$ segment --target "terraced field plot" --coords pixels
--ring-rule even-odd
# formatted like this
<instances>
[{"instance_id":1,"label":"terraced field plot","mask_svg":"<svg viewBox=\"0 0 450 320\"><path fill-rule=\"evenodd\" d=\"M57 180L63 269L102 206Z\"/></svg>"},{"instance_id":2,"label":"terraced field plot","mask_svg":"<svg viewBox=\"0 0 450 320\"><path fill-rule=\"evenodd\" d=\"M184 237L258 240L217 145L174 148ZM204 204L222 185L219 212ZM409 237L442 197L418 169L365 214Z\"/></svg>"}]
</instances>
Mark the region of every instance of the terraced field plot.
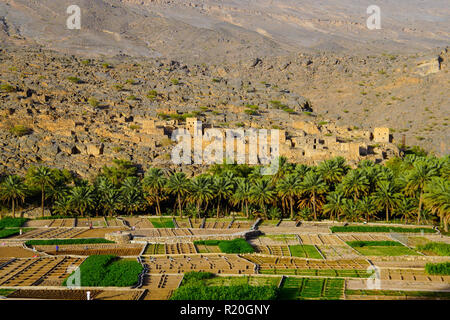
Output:
<instances>
[{"instance_id":1,"label":"terraced field plot","mask_svg":"<svg viewBox=\"0 0 450 320\"><path fill-rule=\"evenodd\" d=\"M107 226L105 221L103 217L101 218L78 218L77 221L77 227L90 227L91 224L92 226L93 227L105 227Z\"/></svg>"},{"instance_id":2,"label":"terraced field plot","mask_svg":"<svg viewBox=\"0 0 450 320\"><path fill-rule=\"evenodd\" d=\"M292 256L299 257L317 259L323 259L322 255L319 252L315 246L311 245L290 245L289 248Z\"/></svg>"},{"instance_id":3,"label":"terraced field plot","mask_svg":"<svg viewBox=\"0 0 450 320\"><path fill-rule=\"evenodd\" d=\"M345 243L335 235L310 234L301 234L299 235L302 244L311 245L344 245Z\"/></svg>"},{"instance_id":4,"label":"terraced field plot","mask_svg":"<svg viewBox=\"0 0 450 320\"><path fill-rule=\"evenodd\" d=\"M56 246L44 245L43 246L39 245L35 246L36 250L45 252L51 255L78 255L82 256L99 255L106 255L129 256L138 256L143 248L143 244L125 244L121 245L115 244L80 244L78 245L59 245L58 251L56 251Z\"/></svg>"},{"instance_id":5,"label":"terraced field plot","mask_svg":"<svg viewBox=\"0 0 450 320\"><path fill-rule=\"evenodd\" d=\"M148 265L149 271L147 272L151 274L166 273L170 274L179 273L185 273L191 271L200 271L224 274L254 274L254 265L248 261L235 255L209 255L205 256L201 255L192 255L190 256L161 256L143 257L143 262Z\"/></svg>"},{"instance_id":6,"label":"terraced field plot","mask_svg":"<svg viewBox=\"0 0 450 320\"><path fill-rule=\"evenodd\" d=\"M122 227L118 228L117 227L113 228L102 228L84 229L84 232L80 233L75 236L75 238L104 238L106 233L111 233L119 231L123 231L127 230L126 228Z\"/></svg>"},{"instance_id":7,"label":"terraced field plot","mask_svg":"<svg viewBox=\"0 0 450 320\"><path fill-rule=\"evenodd\" d=\"M36 255L41 255L38 253L36 253L30 250L24 249L23 247L19 246L0 246L0 258L9 258L5 260L9 260L11 258L21 258L32 257ZM1 266L1 262L0 260L0 264Z\"/></svg>"},{"instance_id":8,"label":"terraced field plot","mask_svg":"<svg viewBox=\"0 0 450 320\"><path fill-rule=\"evenodd\" d=\"M343 296L344 280L342 279L335 279L327 278L323 279L305 278L298 278L288 277L284 282L280 290L280 299L303 299L326 300L335 300L339 299Z\"/></svg>"},{"instance_id":9,"label":"terraced field plot","mask_svg":"<svg viewBox=\"0 0 450 320\"><path fill-rule=\"evenodd\" d=\"M220 221L206 221L205 225L204 226L205 229L227 229L231 222L231 220L227 221L222 221L218 220Z\"/></svg>"},{"instance_id":10,"label":"terraced field plot","mask_svg":"<svg viewBox=\"0 0 450 320\"><path fill-rule=\"evenodd\" d=\"M226 277L220 276L222 277L215 277L208 279L202 280L206 286L233 286L240 285L261 286L276 286L280 283L281 277L274 277L252 276L240 276Z\"/></svg>"},{"instance_id":11,"label":"terraced field plot","mask_svg":"<svg viewBox=\"0 0 450 320\"><path fill-rule=\"evenodd\" d=\"M145 228L154 228L153 224L151 223L150 219L141 217L128 217L123 219L130 227L134 227L138 229Z\"/></svg>"},{"instance_id":12,"label":"terraced field plot","mask_svg":"<svg viewBox=\"0 0 450 320\"><path fill-rule=\"evenodd\" d=\"M391 256L414 255L420 255L417 252L405 246L398 242L392 241L351 241L346 243L361 254L367 256Z\"/></svg>"},{"instance_id":13,"label":"terraced field plot","mask_svg":"<svg viewBox=\"0 0 450 320\"><path fill-rule=\"evenodd\" d=\"M285 245L286 246L280 245L273 245L269 246L255 246L256 252L263 254L281 256L291 256L291 253L289 249L289 246Z\"/></svg>"},{"instance_id":14,"label":"terraced field plot","mask_svg":"<svg viewBox=\"0 0 450 320\"><path fill-rule=\"evenodd\" d=\"M424 299L441 300L450 300L450 292L444 292L422 291L412 291L390 290L345 290L346 299L352 300L371 299L385 299L414 300L418 299L420 300Z\"/></svg>"},{"instance_id":15,"label":"terraced field plot","mask_svg":"<svg viewBox=\"0 0 450 320\"><path fill-rule=\"evenodd\" d=\"M209 245L199 244L195 244L195 248L196 247L198 252L201 253L221 253L221 251L218 245Z\"/></svg>"},{"instance_id":16,"label":"terraced field plot","mask_svg":"<svg viewBox=\"0 0 450 320\"><path fill-rule=\"evenodd\" d=\"M18 289L7 297L10 298L35 299L67 300L87 300L87 291L89 291L91 300L137 300L142 294L142 290L110 290L64 289L45 290L27 289Z\"/></svg>"},{"instance_id":17,"label":"terraced field plot","mask_svg":"<svg viewBox=\"0 0 450 320\"><path fill-rule=\"evenodd\" d=\"M148 244L143 254L145 255L168 254L193 254L197 253L197 251L193 243L179 243L165 244L151 243L149 244Z\"/></svg>"},{"instance_id":18,"label":"terraced field plot","mask_svg":"<svg viewBox=\"0 0 450 320\"><path fill-rule=\"evenodd\" d=\"M114 218L113 218L107 217L109 218L105 218L107 219L108 227L122 227L124 226L122 221L118 219Z\"/></svg>"},{"instance_id":19,"label":"terraced field plot","mask_svg":"<svg viewBox=\"0 0 450 320\"><path fill-rule=\"evenodd\" d=\"M178 287L181 282L183 275L164 275L147 274L144 278L142 289L147 289L147 291L143 298L145 300L164 300L169 299L174 290Z\"/></svg>"},{"instance_id":20,"label":"terraced field plot","mask_svg":"<svg viewBox=\"0 0 450 320\"><path fill-rule=\"evenodd\" d=\"M318 247L326 259L336 259L340 258L345 259L350 259L355 258L362 255L347 245L320 245Z\"/></svg>"},{"instance_id":21,"label":"terraced field plot","mask_svg":"<svg viewBox=\"0 0 450 320\"><path fill-rule=\"evenodd\" d=\"M67 270L69 266L77 267L82 263L83 259L79 258L61 257L63 258L43 258L17 259L13 260L0 268L0 286L6 286L10 287L19 286L33 286L40 285L44 280L61 281L71 273Z\"/></svg>"},{"instance_id":22,"label":"terraced field plot","mask_svg":"<svg viewBox=\"0 0 450 320\"><path fill-rule=\"evenodd\" d=\"M81 228L38 228L14 237L14 239L56 239L71 238L75 238L86 232L89 229Z\"/></svg>"}]
</instances>

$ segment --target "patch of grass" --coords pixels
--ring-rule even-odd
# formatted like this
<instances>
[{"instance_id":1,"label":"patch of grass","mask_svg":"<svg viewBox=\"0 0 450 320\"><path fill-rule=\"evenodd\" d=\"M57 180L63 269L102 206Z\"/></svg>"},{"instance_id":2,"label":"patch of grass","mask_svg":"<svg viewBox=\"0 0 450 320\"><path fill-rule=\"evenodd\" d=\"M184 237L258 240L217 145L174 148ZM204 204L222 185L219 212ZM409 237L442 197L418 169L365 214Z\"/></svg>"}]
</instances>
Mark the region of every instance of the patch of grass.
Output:
<instances>
[{"instance_id":1,"label":"patch of grass","mask_svg":"<svg viewBox=\"0 0 450 320\"><path fill-rule=\"evenodd\" d=\"M340 232L387 232L410 233L421 233L422 231L425 233L435 233L436 231L431 228L407 228L401 227L379 226L334 226L330 228L331 232L335 233Z\"/></svg>"},{"instance_id":2,"label":"patch of grass","mask_svg":"<svg viewBox=\"0 0 450 320\"><path fill-rule=\"evenodd\" d=\"M346 243L354 248L364 247L371 246L402 246L404 245L396 241L350 241Z\"/></svg>"},{"instance_id":3,"label":"patch of grass","mask_svg":"<svg viewBox=\"0 0 450 320\"><path fill-rule=\"evenodd\" d=\"M28 221L28 219L24 218L19 218L5 217L7 218L0 219L0 229L9 228L20 228L24 223Z\"/></svg>"},{"instance_id":4,"label":"patch of grass","mask_svg":"<svg viewBox=\"0 0 450 320\"><path fill-rule=\"evenodd\" d=\"M220 241L218 245L220 249L223 253L251 253L255 252L254 248L246 241L244 239L238 238L239 239L230 240L226 240Z\"/></svg>"},{"instance_id":5,"label":"patch of grass","mask_svg":"<svg viewBox=\"0 0 450 320\"><path fill-rule=\"evenodd\" d=\"M21 137L26 135L30 133L31 131L29 128L23 125L15 125L9 129L9 132L15 136L17 137Z\"/></svg>"},{"instance_id":6,"label":"patch of grass","mask_svg":"<svg viewBox=\"0 0 450 320\"><path fill-rule=\"evenodd\" d=\"M99 102L96 98L91 97L91 98L88 99L88 103L93 107L98 107L100 103Z\"/></svg>"},{"instance_id":7,"label":"patch of grass","mask_svg":"<svg viewBox=\"0 0 450 320\"><path fill-rule=\"evenodd\" d=\"M174 224L172 219L168 218L150 218L150 221L154 227L155 228L175 228Z\"/></svg>"},{"instance_id":8,"label":"patch of grass","mask_svg":"<svg viewBox=\"0 0 450 320\"><path fill-rule=\"evenodd\" d=\"M0 89L2 92L11 93L15 91L16 89L16 88L8 83L4 83L0 85Z\"/></svg>"},{"instance_id":9,"label":"patch of grass","mask_svg":"<svg viewBox=\"0 0 450 320\"><path fill-rule=\"evenodd\" d=\"M239 238L231 240L206 240L194 241L194 245L217 246L218 246L221 252L226 253L233 253L237 254L242 253L252 253L256 251L254 249L245 239Z\"/></svg>"},{"instance_id":10,"label":"patch of grass","mask_svg":"<svg viewBox=\"0 0 450 320\"><path fill-rule=\"evenodd\" d=\"M6 297L15 291L17 290L11 289L0 289L0 296L2 296Z\"/></svg>"},{"instance_id":11,"label":"patch of grass","mask_svg":"<svg viewBox=\"0 0 450 320\"><path fill-rule=\"evenodd\" d=\"M450 244L444 243L433 242L423 245L419 245L417 248L418 250L426 252L428 251L440 256L450 256Z\"/></svg>"},{"instance_id":12,"label":"patch of grass","mask_svg":"<svg viewBox=\"0 0 450 320\"><path fill-rule=\"evenodd\" d=\"M7 238L12 236L17 235L20 233L20 229L16 228L12 228L14 229L4 229L0 230L0 239L2 239Z\"/></svg>"},{"instance_id":13,"label":"patch of grass","mask_svg":"<svg viewBox=\"0 0 450 320\"><path fill-rule=\"evenodd\" d=\"M80 84L84 82L79 78L74 76L71 76L66 79L75 84Z\"/></svg>"},{"instance_id":14,"label":"patch of grass","mask_svg":"<svg viewBox=\"0 0 450 320\"><path fill-rule=\"evenodd\" d=\"M434 275L450 275L450 262L446 262L442 263L427 263L425 267L425 270L427 274Z\"/></svg>"},{"instance_id":15,"label":"patch of grass","mask_svg":"<svg viewBox=\"0 0 450 320\"><path fill-rule=\"evenodd\" d=\"M291 254L291 255L297 257L309 258L318 259L323 259L323 258L317 250L315 246L311 245L291 245L289 246Z\"/></svg>"},{"instance_id":16,"label":"patch of grass","mask_svg":"<svg viewBox=\"0 0 450 320\"><path fill-rule=\"evenodd\" d=\"M113 255L94 255L87 258L80 266L81 286L103 286L107 287L111 286L118 287L126 287L131 286L137 283L139 274L142 272L143 268L139 262L132 260L118 259L118 257ZM67 286L67 278L62 285Z\"/></svg>"},{"instance_id":17,"label":"patch of grass","mask_svg":"<svg viewBox=\"0 0 450 320\"><path fill-rule=\"evenodd\" d=\"M113 241L107 240L103 238L92 238L90 239L62 239L40 240L30 240L25 242L26 246L41 245L63 245L82 244L91 244L112 243L116 243Z\"/></svg>"},{"instance_id":18,"label":"patch of grass","mask_svg":"<svg viewBox=\"0 0 450 320\"><path fill-rule=\"evenodd\" d=\"M405 246L398 242L392 241L354 241L352 242L346 242L353 248L363 255L368 256L391 256L414 255L418 255L418 253L411 249Z\"/></svg>"}]
</instances>

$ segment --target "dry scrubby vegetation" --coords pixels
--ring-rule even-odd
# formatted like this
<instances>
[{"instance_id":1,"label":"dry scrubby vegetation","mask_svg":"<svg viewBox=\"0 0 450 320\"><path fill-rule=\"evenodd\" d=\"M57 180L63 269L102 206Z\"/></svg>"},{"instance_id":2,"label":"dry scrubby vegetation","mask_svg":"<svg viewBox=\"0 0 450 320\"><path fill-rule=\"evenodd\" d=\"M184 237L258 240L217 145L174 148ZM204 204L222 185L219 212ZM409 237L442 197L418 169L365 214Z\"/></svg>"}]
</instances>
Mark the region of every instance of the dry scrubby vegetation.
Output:
<instances>
[{"instance_id":1,"label":"dry scrubby vegetation","mask_svg":"<svg viewBox=\"0 0 450 320\"><path fill-rule=\"evenodd\" d=\"M24 177L8 176L3 178L0 196L4 203L11 205L13 216L18 203L40 203L43 213L45 204L57 215L85 216L89 215L148 214L151 209L157 214L203 217L230 215L231 212L240 212L247 217L260 217L275 219L285 218L310 220L325 219L352 221L365 221L398 219L402 222L437 222L447 231L450 218L450 157L437 158L408 155L404 159L397 158L390 161L384 166L370 161L362 161L352 170L341 157L325 161L316 166L289 163L281 157L279 171L274 176L262 176L258 166L224 164L211 166L205 173L189 178L182 172L167 174L163 169L151 168L144 175L130 161L116 159L111 167L105 166L92 183L74 176L70 172L42 167L31 167ZM332 231L369 231L422 232L421 229L398 229L394 227L334 227ZM425 228L423 232L434 232Z\"/></svg>"}]
</instances>

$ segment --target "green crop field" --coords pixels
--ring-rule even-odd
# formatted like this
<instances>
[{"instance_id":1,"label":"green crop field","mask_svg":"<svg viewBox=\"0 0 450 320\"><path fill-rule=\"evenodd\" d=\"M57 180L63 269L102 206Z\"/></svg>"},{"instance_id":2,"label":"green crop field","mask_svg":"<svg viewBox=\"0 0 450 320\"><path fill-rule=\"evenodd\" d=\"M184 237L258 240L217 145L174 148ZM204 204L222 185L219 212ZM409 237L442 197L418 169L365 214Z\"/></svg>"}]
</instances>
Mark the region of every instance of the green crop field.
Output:
<instances>
[{"instance_id":1,"label":"green crop field","mask_svg":"<svg viewBox=\"0 0 450 320\"><path fill-rule=\"evenodd\" d=\"M291 253L291 255L297 257L308 258L319 259L323 259L323 258L314 245L291 245L289 246Z\"/></svg>"},{"instance_id":2,"label":"green crop field","mask_svg":"<svg viewBox=\"0 0 450 320\"><path fill-rule=\"evenodd\" d=\"M155 228L175 228L173 221L171 218L149 218L150 221L154 227Z\"/></svg>"},{"instance_id":3,"label":"green crop field","mask_svg":"<svg viewBox=\"0 0 450 320\"><path fill-rule=\"evenodd\" d=\"M270 274L289 275L312 276L340 277L359 278L367 278L371 275L364 270L351 269L347 270L331 269L283 269L266 269L260 270L260 274Z\"/></svg>"},{"instance_id":4,"label":"green crop field","mask_svg":"<svg viewBox=\"0 0 450 320\"><path fill-rule=\"evenodd\" d=\"M341 298L343 294L344 281L343 279L317 278L296 278L288 277L284 282L280 290L279 299L286 300L298 299L331 300L336 300Z\"/></svg>"}]
</instances>

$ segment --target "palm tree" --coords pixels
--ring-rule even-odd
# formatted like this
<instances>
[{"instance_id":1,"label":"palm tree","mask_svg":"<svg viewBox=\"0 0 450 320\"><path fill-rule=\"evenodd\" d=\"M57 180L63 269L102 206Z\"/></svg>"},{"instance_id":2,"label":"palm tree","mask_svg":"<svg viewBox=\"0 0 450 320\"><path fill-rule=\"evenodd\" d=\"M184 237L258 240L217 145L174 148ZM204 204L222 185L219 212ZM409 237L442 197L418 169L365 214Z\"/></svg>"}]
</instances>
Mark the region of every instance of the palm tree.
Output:
<instances>
[{"instance_id":1,"label":"palm tree","mask_svg":"<svg viewBox=\"0 0 450 320\"><path fill-rule=\"evenodd\" d=\"M317 172L321 175L325 182L330 186L332 186L340 182L345 174L345 168L339 165L338 161L335 159L330 159L332 160L328 160L321 162L317 168Z\"/></svg>"},{"instance_id":2,"label":"palm tree","mask_svg":"<svg viewBox=\"0 0 450 320\"><path fill-rule=\"evenodd\" d=\"M343 178L342 182L339 186L342 190L345 197L349 198L349 197L353 196L354 201L355 201L362 196L367 195L369 190L369 182L366 176L362 172L361 170L356 169L351 171Z\"/></svg>"},{"instance_id":3,"label":"palm tree","mask_svg":"<svg viewBox=\"0 0 450 320\"><path fill-rule=\"evenodd\" d=\"M249 217L249 213L248 206L250 200L251 190L251 186L250 181L246 178L238 178L237 181L236 185L236 189L232 197L232 200L234 204L242 203L241 204L242 211L244 211L244 206L245 208L245 213L247 218Z\"/></svg>"},{"instance_id":4,"label":"palm tree","mask_svg":"<svg viewBox=\"0 0 450 320\"><path fill-rule=\"evenodd\" d=\"M181 172L176 172L170 176L167 182L167 188L169 192L169 193L173 194L177 196L179 209L180 217L183 218L182 207L181 197L185 197L189 194L189 190L190 182L186 177L185 173Z\"/></svg>"},{"instance_id":5,"label":"palm tree","mask_svg":"<svg viewBox=\"0 0 450 320\"><path fill-rule=\"evenodd\" d=\"M229 199L233 193L234 185L233 180L229 177L226 176L222 177L215 177L213 181L214 181L214 189L215 195L217 199L217 218L219 218L220 211L220 207L222 200L227 199Z\"/></svg>"},{"instance_id":6,"label":"palm tree","mask_svg":"<svg viewBox=\"0 0 450 320\"><path fill-rule=\"evenodd\" d=\"M409 218L412 218L414 214L415 215L414 211L416 210L417 206L417 200L414 198L402 198L398 203L396 208L395 209L394 213L397 215L401 216L401 220L405 219L405 223L408 223Z\"/></svg>"},{"instance_id":7,"label":"palm tree","mask_svg":"<svg viewBox=\"0 0 450 320\"><path fill-rule=\"evenodd\" d=\"M57 214L58 215L64 216L68 216L72 211L72 209L71 200L69 196L65 196L56 200L54 204L53 205L53 212Z\"/></svg>"},{"instance_id":8,"label":"palm tree","mask_svg":"<svg viewBox=\"0 0 450 320\"><path fill-rule=\"evenodd\" d=\"M98 196L98 200L99 204L107 215L112 216L119 207L119 203L120 193L118 189L114 185L109 178L103 176L99 176L96 182L96 192Z\"/></svg>"},{"instance_id":9,"label":"palm tree","mask_svg":"<svg viewBox=\"0 0 450 320\"><path fill-rule=\"evenodd\" d=\"M377 214L378 210L378 209L373 200L373 198L366 196L359 200L358 200L357 204L361 214L365 217L368 222L370 221L370 217L371 217Z\"/></svg>"},{"instance_id":10,"label":"palm tree","mask_svg":"<svg viewBox=\"0 0 450 320\"><path fill-rule=\"evenodd\" d=\"M260 180L257 180L251 188L250 192L250 196L251 202L256 204L263 209L264 216L267 218L267 210L266 205L274 202L276 193L271 182L268 178L264 178Z\"/></svg>"},{"instance_id":11,"label":"palm tree","mask_svg":"<svg viewBox=\"0 0 450 320\"><path fill-rule=\"evenodd\" d=\"M196 204L196 209L197 217L200 217L200 211L201 207L204 203L208 204L215 196L214 191L214 185L211 176L201 175L195 178L191 181L189 198Z\"/></svg>"},{"instance_id":12,"label":"palm tree","mask_svg":"<svg viewBox=\"0 0 450 320\"><path fill-rule=\"evenodd\" d=\"M288 200L290 211L290 219L293 220L294 216L294 212L293 207L295 202L295 198L299 192L299 187L301 181L297 174L290 174L278 182L277 187L278 196L280 197L282 201Z\"/></svg>"},{"instance_id":13,"label":"palm tree","mask_svg":"<svg viewBox=\"0 0 450 320\"><path fill-rule=\"evenodd\" d=\"M27 188L23 181L23 179L15 175L10 175L4 180L0 187L0 199L6 202L11 202L12 208L13 217L15 218L16 205L20 202L18 201L23 202L27 194Z\"/></svg>"},{"instance_id":14,"label":"palm tree","mask_svg":"<svg viewBox=\"0 0 450 320\"><path fill-rule=\"evenodd\" d=\"M120 197L123 208L129 215L133 215L134 212L141 211L145 206L145 201L141 183L138 177L129 176L125 178L122 183L120 190L121 197Z\"/></svg>"},{"instance_id":15,"label":"palm tree","mask_svg":"<svg viewBox=\"0 0 450 320\"><path fill-rule=\"evenodd\" d=\"M158 168L151 168L146 174L143 180L143 184L144 190L152 195L156 202L156 214L162 216L160 205L160 201L162 200L165 187L167 183L167 179L163 170Z\"/></svg>"},{"instance_id":16,"label":"palm tree","mask_svg":"<svg viewBox=\"0 0 450 320\"><path fill-rule=\"evenodd\" d=\"M70 196L70 207L75 211L81 216L84 217L86 212L90 211L94 208L96 204L95 194L93 188L89 186L75 186L71 191Z\"/></svg>"},{"instance_id":17,"label":"palm tree","mask_svg":"<svg viewBox=\"0 0 450 320\"><path fill-rule=\"evenodd\" d=\"M424 198L424 202L425 206L440 217L441 227L443 223L445 232L448 232L448 224L450 220L450 182L448 179L441 177L434 177L425 187Z\"/></svg>"},{"instance_id":18,"label":"palm tree","mask_svg":"<svg viewBox=\"0 0 450 320\"><path fill-rule=\"evenodd\" d=\"M359 220L361 212L361 211L358 205L358 202L351 199L344 199L344 213L345 217L351 221L355 221Z\"/></svg>"},{"instance_id":19,"label":"palm tree","mask_svg":"<svg viewBox=\"0 0 450 320\"><path fill-rule=\"evenodd\" d=\"M423 200L424 186L425 188L426 183L430 182L432 178L438 174L437 168L430 165L424 161L417 161L413 163L413 168L410 173L406 177L406 184L405 191L409 196L419 193L419 200L417 218L417 223L420 223L421 212Z\"/></svg>"},{"instance_id":20,"label":"palm tree","mask_svg":"<svg viewBox=\"0 0 450 320\"><path fill-rule=\"evenodd\" d=\"M323 210L325 214L329 214L331 219L332 219L333 221L335 216L339 220L340 216L344 214L345 210L344 202L345 198L343 196L342 192L338 191L335 191L331 193L326 197L327 203L323 206Z\"/></svg>"},{"instance_id":21,"label":"palm tree","mask_svg":"<svg viewBox=\"0 0 450 320\"><path fill-rule=\"evenodd\" d=\"M395 184L395 182L389 181L382 181L377 184L377 188L373 195L373 199L374 203L378 208L380 210L385 209L386 213L386 221L389 221L389 210L394 210L398 203L399 199L402 195L398 193L398 188Z\"/></svg>"},{"instance_id":22,"label":"palm tree","mask_svg":"<svg viewBox=\"0 0 450 320\"><path fill-rule=\"evenodd\" d=\"M301 208L305 204L310 202L312 205L314 216L314 220L317 220L317 210L318 204L322 204L324 196L328 189L326 184L321 175L313 171L307 173L303 180L300 184L300 193L305 197L300 203Z\"/></svg>"},{"instance_id":23,"label":"palm tree","mask_svg":"<svg viewBox=\"0 0 450 320\"><path fill-rule=\"evenodd\" d=\"M41 199L42 217L44 217L44 212L45 192L45 188L51 186L49 187L53 186L54 182L54 177L52 172L49 168L41 166L40 167L34 168L32 169L30 179L32 184L41 188Z\"/></svg>"}]
</instances>

